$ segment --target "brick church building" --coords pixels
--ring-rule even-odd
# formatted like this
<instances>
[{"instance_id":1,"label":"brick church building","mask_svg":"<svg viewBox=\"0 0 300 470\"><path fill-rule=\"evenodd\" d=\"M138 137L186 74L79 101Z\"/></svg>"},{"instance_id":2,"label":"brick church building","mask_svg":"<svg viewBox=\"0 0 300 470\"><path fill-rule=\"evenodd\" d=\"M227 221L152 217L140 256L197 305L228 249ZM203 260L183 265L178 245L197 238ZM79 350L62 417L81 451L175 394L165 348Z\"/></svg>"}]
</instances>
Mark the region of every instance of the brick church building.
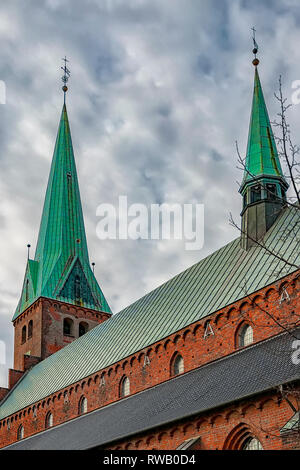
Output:
<instances>
[{"instance_id":1,"label":"brick church building","mask_svg":"<svg viewBox=\"0 0 300 470\"><path fill-rule=\"evenodd\" d=\"M300 214L299 207L288 202L286 196L288 184L282 171L258 73L258 60L254 59L254 90L244 176L240 190L242 203L240 236L113 316L90 265L74 156L66 106L62 110L34 259L28 259L20 300L13 318L14 334L14 368L9 370L9 388L0 388L0 447L11 449L196 449L234 449L239 450L300 449L300 314L299 309L300 287Z\"/></svg>"}]
</instances>

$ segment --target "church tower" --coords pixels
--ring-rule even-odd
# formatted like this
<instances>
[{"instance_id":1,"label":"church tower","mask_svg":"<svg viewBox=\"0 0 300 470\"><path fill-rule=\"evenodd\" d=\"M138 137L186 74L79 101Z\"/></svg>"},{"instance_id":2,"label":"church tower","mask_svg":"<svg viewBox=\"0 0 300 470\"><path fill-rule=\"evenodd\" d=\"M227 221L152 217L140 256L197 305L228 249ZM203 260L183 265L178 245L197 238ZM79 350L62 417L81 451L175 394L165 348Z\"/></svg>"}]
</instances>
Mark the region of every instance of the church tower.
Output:
<instances>
[{"instance_id":1,"label":"church tower","mask_svg":"<svg viewBox=\"0 0 300 470\"><path fill-rule=\"evenodd\" d=\"M258 71L259 60L256 58L257 46L253 50L255 57L252 64L255 66L254 89L248 139L247 152L246 156L243 180L239 191L243 197L243 208L241 213L242 221L242 226L241 245L246 250L263 237L273 224L279 215L286 202L286 193L288 186L282 171L273 133L270 122L264 98Z\"/></svg>"},{"instance_id":2,"label":"church tower","mask_svg":"<svg viewBox=\"0 0 300 470\"><path fill-rule=\"evenodd\" d=\"M14 370L24 370L24 361L28 360L28 356L33 356L38 360L42 360L110 317L111 310L98 284L90 265L75 162L66 105L64 100L52 162L34 259L28 259L21 296L12 321L15 329L14 352ZM66 82L63 88L64 98L67 90ZM67 70L65 65L65 80Z\"/></svg>"}]
</instances>

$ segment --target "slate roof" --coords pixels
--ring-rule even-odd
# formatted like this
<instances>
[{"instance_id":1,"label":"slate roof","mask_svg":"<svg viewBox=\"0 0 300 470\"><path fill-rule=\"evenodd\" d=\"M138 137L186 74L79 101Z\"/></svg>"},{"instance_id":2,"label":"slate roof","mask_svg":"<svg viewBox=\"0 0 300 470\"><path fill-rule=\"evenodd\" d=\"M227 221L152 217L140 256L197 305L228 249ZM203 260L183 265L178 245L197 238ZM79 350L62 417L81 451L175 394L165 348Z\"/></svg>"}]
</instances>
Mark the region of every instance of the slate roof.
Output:
<instances>
[{"instance_id":1,"label":"slate roof","mask_svg":"<svg viewBox=\"0 0 300 470\"><path fill-rule=\"evenodd\" d=\"M266 235L264 242L270 249L285 257L292 265L288 265L259 246L252 247L247 251L241 250L239 238L233 241L191 267L176 276L84 335L35 366L0 404L0 420L45 397L86 377L162 339L184 327L208 315L245 297L245 282L248 295L295 271L300 264L299 242L300 238L300 211L293 208L285 209Z\"/></svg>"},{"instance_id":2,"label":"slate roof","mask_svg":"<svg viewBox=\"0 0 300 470\"><path fill-rule=\"evenodd\" d=\"M95 411L16 443L7 448L14 450L57 450L61 449L78 450L88 449L106 445L114 441L187 417L251 396L264 392L282 384L300 380L300 365L293 364L291 357L294 350L292 344L297 336L300 340L300 328L292 334L285 333L254 345L151 388Z\"/></svg>"}]
</instances>

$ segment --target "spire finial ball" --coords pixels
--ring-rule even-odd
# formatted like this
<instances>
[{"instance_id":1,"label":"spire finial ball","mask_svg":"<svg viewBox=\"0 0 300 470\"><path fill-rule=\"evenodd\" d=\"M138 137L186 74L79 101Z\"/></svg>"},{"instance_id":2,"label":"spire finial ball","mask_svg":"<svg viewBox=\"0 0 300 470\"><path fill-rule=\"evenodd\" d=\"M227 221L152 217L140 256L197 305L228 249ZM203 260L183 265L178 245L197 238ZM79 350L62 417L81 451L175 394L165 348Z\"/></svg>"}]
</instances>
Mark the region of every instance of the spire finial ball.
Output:
<instances>
[{"instance_id":1,"label":"spire finial ball","mask_svg":"<svg viewBox=\"0 0 300 470\"><path fill-rule=\"evenodd\" d=\"M259 63L259 59L255 58L252 62L254 66L257 66Z\"/></svg>"},{"instance_id":2,"label":"spire finial ball","mask_svg":"<svg viewBox=\"0 0 300 470\"><path fill-rule=\"evenodd\" d=\"M68 88L65 84L62 88L62 89L64 93L67 92Z\"/></svg>"}]
</instances>

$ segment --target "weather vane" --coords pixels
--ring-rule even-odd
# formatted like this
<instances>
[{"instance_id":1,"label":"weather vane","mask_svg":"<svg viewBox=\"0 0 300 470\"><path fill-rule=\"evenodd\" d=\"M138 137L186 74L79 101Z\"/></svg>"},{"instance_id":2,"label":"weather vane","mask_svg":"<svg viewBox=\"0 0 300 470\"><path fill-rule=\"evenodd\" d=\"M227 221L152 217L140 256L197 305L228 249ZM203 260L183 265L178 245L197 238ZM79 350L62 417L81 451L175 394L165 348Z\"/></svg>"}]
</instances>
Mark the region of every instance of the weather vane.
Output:
<instances>
[{"instance_id":1,"label":"weather vane","mask_svg":"<svg viewBox=\"0 0 300 470\"><path fill-rule=\"evenodd\" d=\"M60 68L64 71L64 75L61 77L62 81L64 84L62 88L62 89L64 93L64 102L65 100L65 95L68 89L67 85L66 85L70 76L70 71L67 67L67 62L70 62L66 59L66 55L65 58L61 59L64 61L64 66Z\"/></svg>"},{"instance_id":2,"label":"weather vane","mask_svg":"<svg viewBox=\"0 0 300 470\"><path fill-rule=\"evenodd\" d=\"M258 45L256 41L256 34L255 36L256 30L254 26L251 29L253 33L252 40L253 38L253 44L254 46L253 51L252 51L255 56L255 57L252 63L256 66L259 64L259 60L257 59L256 55L258 51Z\"/></svg>"}]
</instances>

